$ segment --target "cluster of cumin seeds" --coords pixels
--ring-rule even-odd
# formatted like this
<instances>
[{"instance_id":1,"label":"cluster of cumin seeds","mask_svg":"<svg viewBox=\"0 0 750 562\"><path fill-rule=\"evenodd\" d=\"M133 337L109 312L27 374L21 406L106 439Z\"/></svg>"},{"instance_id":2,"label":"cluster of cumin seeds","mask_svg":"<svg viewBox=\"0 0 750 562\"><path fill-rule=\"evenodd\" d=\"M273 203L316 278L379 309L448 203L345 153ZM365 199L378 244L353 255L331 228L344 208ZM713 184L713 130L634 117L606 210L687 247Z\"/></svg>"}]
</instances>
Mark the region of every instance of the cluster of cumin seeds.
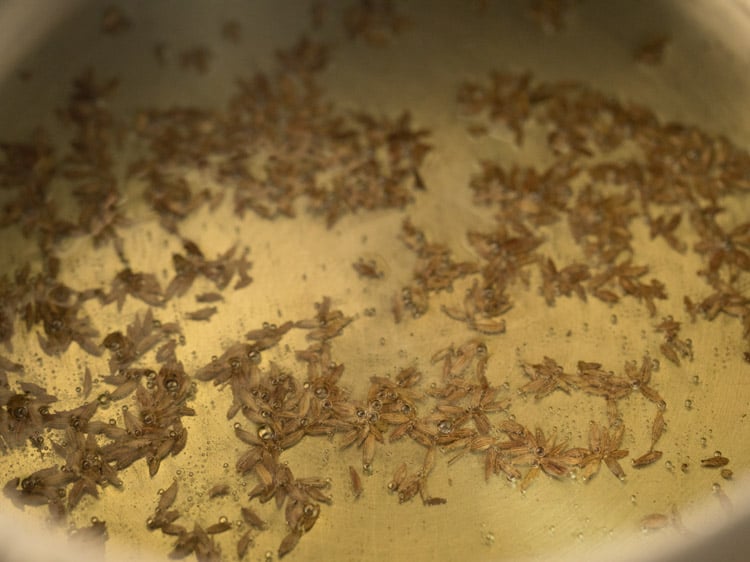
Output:
<instances>
[{"instance_id":1,"label":"cluster of cumin seeds","mask_svg":"<svg viewBox=\"0 0 750 562\"><path fill-rule=\"evenodd\" d=\"M686 321L712 320L723 314L738 319L737 338L750 350L750 253L750 223L737 221L725 205L750 190L750 156L725 138L685 125L663 122L647 108L622 102L577 82L540 82L529 73L500 72L458 86L458 104L474 137L501 128L523 151L530 126L542 131L549 162L542 168L483 159L467 187L475 205L494 212L494 223L465 232L474 259L455 259L450 241L429 241L421 228L404 215L399 238L414 257L412 277L392 298L393 321L421 323L437 293L464 294L439 311L456 322L456 343L431 355L429 378L413 364L371 376L365 395L352 394L334 344L355 319L326 297L311 305L311 317L263 324L222 349L204 366L186 370L180 357L181 326L167 318L169 302L186 311L189 295L202 307L185 312L183 320L210 323L228 292L250 286L248 251L233 245L213 258L181 233L181 224L204 205L213 210L229 198L237 219L291 220L303 211L332 227L346 215L377 210L398 213L415 201L414 191L429 191L420 170L430 149L430 131L414 126L407 111L395 118L360 112L346 115L326 100L316 76L327 66L329 48L304 37L278 55L276 69L241 80L224 109L192 107L146 108L128 122L108 109L119 83L87 71L76 78L59 116L71 135L61 152L41 129L22 141L0 143L1 227L16 227L39 244L40 260L0 279L0 341L10 357L18 341L35 333L40 351L59 360L74 342L96 362L105 351L109 357L95 383L90 368L81 373L81 401L70 408L34 379L35 368L0 356L0 448L8 453L29 447L39 449L40 469L7 479L3 492L18 506L46 506L54 519L65 520L86 495L106 502L107 488L123 486L118 473L143 462L153 478L167 457L180 455L192 446L183 418L197 414L190 401L214 387L232 393L226 417L243 448L234 469L256 483L235 507L241 530L227 518L211 523L194 521L174 507L179 491L177 480L163 491L152 514L144 507L145 527L173 538L171 556L213 560L224 557L220 536L233 536L234 555L242 559L269 525L258 512L267 502L284 511L285 527L277 555L287 556L334 504L327 475L301 475L284 460L285 451L315 439L359 450L360 460L332 478L348 478L354 500L369 491L367 478L390 443L410 439L423 455L398 465L387 487L397 502L419 501L438 508L451 500L429 493L430 475L441 458L451 465L471 456L480 458L485 480L499 476L526 490L540 474L560 480L574 474L591 481L603 464L618 480L626 476L622 404L635 393L653 404L648 450L631 457L630 467L640 469L659 462L668 409L654 374L656 361L646 353L619 366L588 359L566 366L547 356L521 366L528 381L515 391L541 401L556 392L600 397L603 411L581 443L574 443L513 408L515 395L487 368L490 354L502 351L508 316L522 292L539 292L538 315L561 298L595 299L615 308L633 299L652 320L655 346L676 368L693 359L692 341L682 336L678 311L662 310L670 290L639 254L633 229L646 224L651 238L678 255L696 254L703 263L696 277L706 289L683 298ZM156 272L134 271L123 242L133 221L122 200L136 185L168 236L184 248L171 256L174 272L163 289ZM111 244L122 264L107 286L72 288L60 280L59 246L71 237L90 237L94 245ZM404 23L385 2L377 15L356 4L346 15L349 35L380 43L377 26L400 30ZM150 306L125 326L102 337L87 310L123 304L133 298ZM303 331L306 343L283 364L265 359L292 331ZM565 234L580 257L565 263L547 243L552 227ZM644 528L683 527L675 507L670 515L652 513L643 519ZM386 282L378 264L362 258L352 265L369 282ZM71 183L76 217L57 200L60 181ZM730 479L729 459L720 454L700 461ZM196 50L181 63L201 70L208 63L204 50ZM109 12L106 28L124 32L132 23ZM97 520L80 535L106 536L105 523ZM231 492L219 482L209 491L207 502ZM193 295L198 278L212 284L215 290ZM121 423L104 412L113 402L121 406ZM119 164L122 147L137 155L123 168ZM536 3L559 11L565 3Z\"/></svg>"}]
</instances>

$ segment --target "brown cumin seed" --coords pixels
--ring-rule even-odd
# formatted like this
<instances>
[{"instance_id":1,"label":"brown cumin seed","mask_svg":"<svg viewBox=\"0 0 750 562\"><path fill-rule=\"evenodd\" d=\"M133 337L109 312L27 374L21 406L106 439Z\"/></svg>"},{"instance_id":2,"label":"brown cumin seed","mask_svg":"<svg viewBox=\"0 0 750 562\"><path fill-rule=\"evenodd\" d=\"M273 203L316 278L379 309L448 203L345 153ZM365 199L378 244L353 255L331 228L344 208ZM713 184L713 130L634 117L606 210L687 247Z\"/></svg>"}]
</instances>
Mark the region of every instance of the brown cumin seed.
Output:
<instances>
[{"instance_id":1,"label":"brown cumin seed","mask_svg":"<svg viewBox=\"0 0 750 562\"><path fill-rule=\"evenodd\" d=\"M353 466L349 465L348 469L350 474L351 486L354 497L357 498L361 495L363 491L363 487L360 475L357 471Z\"/></svg>"},{"instance_id":2,"label":"brown cumin seed","mask_svg":"<svg viewBox=\"0 0 750 562\"><path fill-rule=\"evenodd\" d=\"M253 539L251 535L251 531L247 530L238 541L236 547L238 558L242 559L245 555L252 544L253 543Z\"/></svg>"},{"instance_id":3,"label":"brown cumin seed","mask_svg":"<svg viewBox=\"0 0 750 562\"><path fill-rule=\"evenodd\" d=\"M660 349L663 355L673 363L678 366L680 365L680 360L678 355L673 346L667 343L663 343L660 345Z\"/></svg>"},{"instance_id":4,"label":"brown cumin seed","mask_svg":"<svg viewBox=\"0 0 750 562\"><path fill-rule=\"evenodd\" d=\"M218 309L214 306L210 306L186 313L185 316L188 320L199 321L209 321L212 316L217 313Z\"/></svg>"},{"instance_id":5,"label":"brown cumin seed","mask_svg":"<svg viewBox=\"0 0 750 562\"><path fill-rule=\"evenodd\" d=\"M86 367L84 377L82 388L82 394L84 398L88 398L91 392L93 385L91 372L89 367Z\"/></svg>"},{"instance_id":6,"label":"brown cumin seed","mask_svg":"<svg viewBox=\"0 0 750 562\"><path fill-rule=\"evenodd\" d=\"M708 468L717 468L725 466L729 463L729 459L723 456L719 455L714 455L716 456L706 458L701 460L701 466Z\"/></svg>"},{"instance_id":7,"label":"brown cumin seed","mask_svg":"<svg viewBox=\"0 0 750 562\"><path fill-rule=\"evenodd\" d=\"M208 492L208 496L211 500L217 497L225 496L229 494L231 490L229 484L215 484Z\"/></svg>"},{"instance_id":8,"label":"brown cumin seed","mask_svg":"<svg viewBox=\"0 0 750 562\"><path fill-rule=\"evenodd\" d=\"M241 507L241 514L245 523L259 530L264 530L267 526L266 522L255 513L251 508L247 507Z\"/></svg>"},{"instance_id":9,"label":"brown cumin seed","mask_svg":"<svg viewBox=\"0 0 750 562\"><path fill-rule=\"evenodd\" d=\"M671 520L669 516L661 513L653 513L648 515L647 515L641 519L641 529L644 531L654 531L662 529L670 525Z\"/></svg>"},{"instance_id":10,"label":"brown cumin seed","mask_svg":"<svg viewBox=\"0 0 750 562\"><path fill-rule=\"evenodd\" d=\"M205 532L209 534L216 534L228 531L232 528L231 522L227 521L220 521L206 528Z\"/></svg>"},{"instance_id":11,"label":"brown cumin seed","mask_svg":"<svg viewBox=\"0 0 750 562\"><path fill-rule=\"evenodd\" d=\"M446 504L447 503L447 499L439 497L428 497L423 501L424 505L431 506Z\"/></svg>"},{"instance_id":12,"label":"brown cumin seed","mask_svg":"<svg viewBox=\"0 0 750 562\"><path fill-rule=\"evenodd\" d=\"M652 448L664 433L666 426L662 410L658 410L656 414L652 425L651 446Z\"/></svg>"},{"instance_id":13,"label":"brown cumin seed","mask_svg":"<svg viewBox=\"0 0 750 562\"><path fill-rule=\"evenodd\" d=\"M436 458L436 447L432 446L427 450L423 464L422 471L425 476L429 474L435 466Z\"/></svg>"},{"instance_id":14,"label":"brown cumin seed","mask_svg":"<svg viewBox=\"0 0 750 562\"><path fill-rule=\"evenodd\" d=\"M631 460L633 468L641 468L652 464L660 459L663 455L662 451L651 450L637 458Z\"/></svg>"},{"instance_id":15,"label":"brown cumin seed","mask_svg":"<svg viewBox=\"0 0 750 562\"><path fill-rule=\"evenodd\" d=\"M391 491L398 491L406 476L407 472L407 467L406 463L402 463L396 470L391 480L388 485L388 489Z\"/></svg>"},{"instance_id":16,"label":"brown cumin seed","mask_svg":"<svg viewBox=\"0 0 750 562\"><path fill-rule=\"evenodd\" d=\"M176 479L161 495L159 499L158 506L158 510L162 513L172 506L176 498L178 491L179 485Z\"/></svg>"},{"instance_id":17,"label":"brown cumin seed","mask_svg":"<svg viewBox=\"0 0 750 562\"><path fill-rule=\"evenodd\" d=\"M278 550L278 557L282 558L296 547L301 537L302 532L298 530L294 530L287 534L284 538L280 544Z\"/></svg>"}]
</instances>

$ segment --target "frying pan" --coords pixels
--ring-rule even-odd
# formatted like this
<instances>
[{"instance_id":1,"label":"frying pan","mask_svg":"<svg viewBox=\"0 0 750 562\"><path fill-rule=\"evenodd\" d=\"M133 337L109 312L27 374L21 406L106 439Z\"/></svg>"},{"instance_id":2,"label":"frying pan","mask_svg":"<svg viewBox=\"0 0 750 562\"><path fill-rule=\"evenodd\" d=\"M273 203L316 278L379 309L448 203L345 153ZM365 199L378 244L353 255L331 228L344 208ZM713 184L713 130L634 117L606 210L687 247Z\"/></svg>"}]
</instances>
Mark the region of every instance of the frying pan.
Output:
<instances>
[{"instance_id":1,"label":"frying pan","mask_svg":"<svg viewBox=\"0 0 750 562\"><path fill-rule=\"evenodd\" d=\"M750 4L744 1L679 0L546 3L561 10L562 26L534 17L533 2L395 2L405 24L354 37L340 22L353 3L321 2L322 27L313 26L310 7L297 2L103 2L6 0L0 3L0 110L3 141L23 139L39 124L56 133L54 111L63 104L73 78L87 68L121 81L111 107L115 114L132 116L146 106L221 107L236 89L236 78L274 69L274 54L304 34L329 44L332 59L319 78L326 97L343 116L356 112L395 117L408 110L415 127L428 129L433 149L419 169L426 190L416 190L407 208L357 212L329 226L302 211L294 220L237 219L227 202L209 212L205 207L185 221L182 236L198 241L212 257L235 243L251 248L253 284L228 296L210 323L184 321L181 358L192 373L261 321L306 318L324 295L356 319L337 345L352 394L365 391L370 374L394 374L402 365L417 365L429 380L439 380L430 358L437 349L460 344L473 336L434 306L423 317L395 325L389 311L391 298L410 277L415 260L397 237L407 213L431 241L447 244L460 260L473 257L465 232L493 218L472 204L467 185L483 158L536 165L546 157L532 148L518 148L510 131L498 126L480 138L466 132L470 122L455 101L460 83L484 82L492 71L531 73L536 81L577 81L616 99L649 107L662 121L693 125L746 150L750 147ZM677 296L658 312L681 319L693 342L694 360L674 369L663 356L656 379L667 404L663 460L638 472L626 465L625 483L602 472L587 483L538 478L525 492L499 479L485 482L478 460L468 457L448 466L448 454L439 458L431 487L448 499L446 505L401 504L384 488L394 469L411 451L397 447L378 455L373 475L363 475L364 494L355 501L348 486L347 466L358 463L358 451L343 451L332 442L284 455L301 475L330 477L334 501L288 559L354 559L597 560L745 560L750 522L748 427L748 371L736 322L690 322ZM486 337L492 382L507 383L516 419L535 420L585 443L587 423L596 406L559 393L539 402L516 392L526 382L523 367L551 356L572 367L578 359L601 362L616 369L645 350L658 357L658 336L643 308L608 308L560 299L555 309L545 308L533 289L521 295L506 319L507 333ZM204 489L221 480L240 490L244 480L229 469L241 451L223 414L231 403L228 393L203 382L198 385L187 451L167 460L154 478L139 464L122 473L123 490L105 490L97 502L87 498L70 516L71 527L84 527L92 516L108 522L107 560L162 559L171 547L172 539L146 529L145 521L161 490L177 477L188 518L210 522L237 511L238 500L207 501ZM2 498L0 541L6 560L99 560L102 551L72 542L49 526L43 509L18 509ZM167 232L141 199L138 186L126 189L122 205L134 222L125 229L125 246L140 268L169 280L172 253L180 251L179 238ZM34 381L53 385L61 397L75 404L82 366L107 368L75 347L56 359L40 355L35 339L19 328L10 357L26 366ZM65 282L76 287L105 285L120 266L116 253L73 238L59 247ZM643 255L662 279L674 295L701 292L693 260L675 269L662 246L644 245ZM9 274L39 255L34 242L8 227L3 231L2 271ZM270 532L258 536L248 558L274 557L285 531L282 515L269 508ZM632 453L645 448L653 410L637 402L628 406L634 426L624 438ZM2 480L45 466L33 452L13 451L0 459ZM125 327L141 308L129 302L120 314L111 306L95 318L102 334ZM676 505L687 533L668 528L644 534L640 522L651 513L667 513ZM718 449L731 458L733 478L725 481L699 463ZM656 38L666 38L660 63L651 66L633 58L639 47ZM380 284L357 277L350 264L363 255L383 269ZM102 33L103 17L112 5L133 24L119 33ZM211 55L205 72L180 61L183 54L198 45L207 46ZM157 314L182 320L193 302L180 301ZM740 222L750 217L750 203L741 197L727 211ZM228 22L236 22L241 35L233 41L221 33ZM294 356L280 349L273 359L293 366ZM227 539L223 552L232 560L234 543ZM306 344L301 339L290 342L293 351Z\"/></svg>"}]
</instances>

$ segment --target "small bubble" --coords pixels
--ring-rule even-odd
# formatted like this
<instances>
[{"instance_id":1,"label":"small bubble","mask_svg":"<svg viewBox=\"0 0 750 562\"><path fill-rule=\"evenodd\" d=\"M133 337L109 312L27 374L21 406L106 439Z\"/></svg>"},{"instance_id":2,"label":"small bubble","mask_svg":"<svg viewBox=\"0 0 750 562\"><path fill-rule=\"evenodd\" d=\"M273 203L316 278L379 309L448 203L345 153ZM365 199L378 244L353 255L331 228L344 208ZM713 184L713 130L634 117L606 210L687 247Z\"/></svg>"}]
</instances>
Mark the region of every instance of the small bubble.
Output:
<instances>
[{"instance_id":1,"label":"small bubble","mask_svg":"<svg viewBox=\"0 0 750 562\"><path fill-rule=\"evenodd\" d=\"M730 480L731 479L733 475L733 471L731 469L725 468L720 471L720 476L726 480Z\"/></svg>"},{"instance_id":2,"label":"small bubble","mask_svg":"<svg viewBox=\"0 0 750 562\"><path fill-rule=\"evenodd\" d=\"M689 464L687 463L682 463L680 467L680 468L683 473L687 473L689 469Z\"/></svg>"},{"instance_id":3,"label":"small bubble","mask_svg":"<svg viewBox=\"0 0 750 562\"><path fill-rule=\"evenodd\" d=\"M373 468L371 464L372 463L364 463L362 469L363 467L363 470L366 474L371 475L373 472Z\"/></svg>"},{"instance_id":4,"label":"small bubble","mask_svg":"<svg viewBox=\"0 0 750 562\"><path fill-rule=\"evenodd\" d=\"M178 339L179 339L179 343L182 345L185 345L186 341L186 339L184 335L180 335Z\"/></svg>"},{"instance_id":5,"label":"small bubble","mask_svg":"<svg viewBox=\"0 0 750 562\"><path fill-rule=\"evenodd\" d=\"M265 441L273 439L275 434L274 430L270 426L266 425L262 425L258 427L257 433L259 438Z\"/></svg>"},{"instance_id":6,"label":"small bubble","mask_svg":"<svg viewBox=\"0 0 750 562\"><path fill-rule=\"evenodd\" d=\"M79 394L82 392L82 388L80 386L75 388L75 392Z\"/></svg>"},{"instance_id":7,"label":"small bubble","mask_svg":"<svg viewBox=\"0 0 750 562\"><path fill-rule=\"evenodd\" d=\"M700 382L700 378L698 375L694 375L692 378L692 382L694 385L698 385Z\"/></svg>"},{"instance_id":8,"label":"small bubble","mask_svg":"<svg viewBox=\"0 0 750 562\"><path fill-rule=\"evenodd\" d=\"M578 534L577 532L576 538L580 541L582 541L584 538L584 534L583 532L579 532Z\"/></svg>"},{"instance_id":9,"label":"small bubble","mask_svg":"<svg viewBox=\"0 0 750 562\"><path fill-rule=\"evenodd\" d=\"M718 493L721 492L721 488L720 484L716 483L713 483L712 486L712 490L714 493Z\"/></svg>"},{"instance_id":10,"label":"small bubble","mask_svg":"<svg viewBox=\"0 0 750 562\"><path fill-rule=\"evenodd\" d=\"M610 319L611 323L611 324L616 325L618 321L618 319L616 315L614 314L612 314Z\"/></svg>"},{"instance_id":11,"label":"small bubble","mask_svg":"<svg viewBox=\"0 0 750 562\"><path fill-rule=\"evenodd\" d=\"M665 463L665 467L668 471L672 471L674 470L674 466L672 462L668 460Z\"/></svg>"},{"instance_id":12,"label":"small bubble","mask_svg":"<svg viewBox=\"0 0 750 562\"><path fill-rule=\"evenodd\" d=\"M484 536L484 541L486 545L491 546L495 541L495 537L494 533L490 532L487 532Z\"/></svg>"},{"instance_id":13,"label":"small bubble","mask_svg":"<svg viewBox=\"0 0 750 562\"><path fill-rule=\"evenodd\" d=\"M386 341L385 337L381 337L379 340L379 342L381 346L385 346L386 342Z\"/></svg>"},{"instance_id":14,"label":"small bubble","mask_svg":"<svg viewBox=\"0 0 750 562\"><path fill-rule=\"evenodd\" d=\"M630 497L630 500L631 504L635 505L637 502L637 496L634 494L633 493Z\"/></svg>"},{"instance_id":15,"label":"small bubble","mask_svg":"<svg viewBox=\"0 0 750 562\"><path fill-rule=\"evenodd\" d=\"M707 439L706 437L702 437L700 438L701 446L704 448L708 447L707 446Z\"/></svg>"},{"instance_id":16,"label":"small bubble","mask_svg":"<svg viewBox=\"0 0 750 562\"><path fill-rule=\"evenodd\" d=\"M304 505L303 509L303 513L308 516L314 515L317 510L317 508L314 504L308 503Z\"/></svg>"},{"instance_id":17,"label":"small bubble","mask_svg":"<svg viewBox=\"0 0 750 562\"><path fill-rule=\"evenodd\" d=\"M327 398L328 394L328 389L324 386L323 386L316 388L314 391L315 396L320 399L324 399Z\"/></svg>"},{"instance_id":18,"label":"small bubble","mask_svg":"<svg viewBox=\"0 0 750 562\"><path fill-rule=\"evenodd\" d=\"M219 519L219 523L224 524L228 522L228 518L225 516L221 516Z\"/></svg>"},{"instance_id":19,"label":"small bubble","mask_svg":"<svg viewBox=\"0 0 750 562\"><path fill-rule=\"evenodd\" d=\"M452 431L453 425L452 427L452 422L449 420L441 420L437 425L437 427L440 433L444 434L448 434Z\"/></svg>"},{"instance_id":20,"label":"small bubble","mask_svg":"<svg viewBox=\"0 0 750 562\"><path fill-rule=\"evenodd\" d=\"M685 409L690 410L692 409L693 405L693 404L692 400L688 399L687 398L684 402L684 405Z\"/></svg>"}]
</instances>

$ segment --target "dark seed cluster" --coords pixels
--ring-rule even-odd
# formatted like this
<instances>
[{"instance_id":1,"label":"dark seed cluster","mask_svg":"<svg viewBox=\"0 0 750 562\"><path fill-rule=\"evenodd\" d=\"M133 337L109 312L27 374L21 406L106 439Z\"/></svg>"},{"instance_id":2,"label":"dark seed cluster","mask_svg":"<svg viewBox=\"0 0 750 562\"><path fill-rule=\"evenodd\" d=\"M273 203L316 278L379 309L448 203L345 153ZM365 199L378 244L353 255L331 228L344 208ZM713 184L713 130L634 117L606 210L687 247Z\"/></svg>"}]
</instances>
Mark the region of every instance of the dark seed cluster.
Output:
<instances>
[{"instance_id":1,"label":"dark seed cluster","mask_svg":"<svg viewBox=\"0 0 750 562\"><path fill-rule=\"evenodd\" d=\"M319 79L333 49L306 36L278 54L273 69L241 79L222 109L186 106L142 108L132 119L114 114L109 107L120 83L87 70L76 77L58 115L70 138L58 148L41 128L20 141L0 142L0 228L13 227L38 244L40 259L0 278L0 345L12 356L18 328L53 361L62 359L74 342L106 371L95 378L86 366L76 404L70 408L43 386L32 382L36 367L0 357L0 453L13 453L29 446L41 452L39 469L10 477L2 491L17 507L46 506L53 518L64 521L84 498L105 501L109 487L123 487L121 473L138 462L156 477L164 460L194 446L187 434L196 393L226 392L231 398L226 417L241 453L233 460L236 474L255 483L234 506L241 530L227 517L206 523L181 510L178 480L162 491L146 526L172 540L172 558L222 559L222 537L232 536L239 560L272 525L263 511L268 503L285 516L277 556L289 555L335 503L327 476L307 475L287 461L289 450L303 443L334 443L340 450L354 450L358 460L330 478L346 481L353 502L375 493L367 478L395 442L410 442L419 453L398 465L385 489L401 504L415 500L438 510L452 499L429 494L434 467L474 457L486 481L497 475L525 492L541 474L559 482L575 475L587 483L604 467L622 481L627 467L643 471L662 460L669 417L657 360L643 350L621 365L591 357L564 364L547 355L520 363L525 382L513 391L490 366L490 356L506 353L502 334L513 329L509 312L537 292L540 314L570 297L583 308L597 300L617 311L634 302L646 312L652 345L677 369L693 361L693 343L682 330L723 315L739 320L738 338L750 352L750 223L733 219L727 202L750 191L750 155L727 139L688 125L662 122L651 110L613 98L578 82L540 82L530 73L495 71L486 79L457 84L457 105L474 139L500 129L524 151L530 127L542 127L546 164L533 166L486 159L479 161L465 191L476 207L494 218L463 233L472 257L458 259L450 242L433 239L403 211L427 188L421 173L434 136L405 111L394 117L339 109L325 98ZM227 310L225 299L252 284L250 250L235 243L219 253L184 236L184 221L200 210L214 212L227 198L237 219L292 220L302 212L332 227L347 215L383 211L398 214L402 228L393 234L414 258L410 276L390 300L394 323L416 325L440 301L439 313L456 322L455 343L434 351L426 363L379 369L359 395L351 390L352 375L338 356L337 339L359 319L346 303L324 296L309 306L310 316L262 323L191 366L180 354L186 328L169 315L204 326ZM177 252L171 254L172 273L134 269L125 241L134 227L124 202L135 184ZM686 317L678 320L664 310L670 288L651 272L659 268L639 252L636 230L644 225L650 239L668 252L699 259L703 294L682 295ZM97 247L111 245L120 263L102 286L74 288L63 281L62 243L81 236ZM361 0L342 12L348 38L383 46L408 27L395 2ZM590 398L602 408L578 439L523 411L525 401L546 402L553 396L570 401ZM102 337L92 313L116 303L120 313L130 299L149 306ZM532 1L530 15L545 29L562 30L569 1ZM185 71L210 73L213 53L199 44L178 52L175 61ZM388 284L382 261L363 256L351 264L363 284ZM687 532L675 505L669 514L653 513L640 520L646 532L668 527ZM117 7L102 13L101 30L107 35L122 35L135 23ZM661 39L643 44L634 55L643 64L658 63L668 42ZM644 427L626 427L624 410L637 401L652 411ZM96 519L74 534L85 541L101 541L108 534L105 523ZM699 463L730 480L729 458L718 452ZM206 487L206 501L219 501L238 492L224 481ZM62 212L58 182L69 182L76 213ZM631 456L627 431L647 434L648 449ZM232 19L220 28L227 43L242 41L242 27ZM562 256L550 242L552 227L575 251ZM313 2L313 29L324 24L325 3ZM717 483L713 493L726 508L731 502ZM154 49L161 64L169 64L165 44ZM288 350L284 360L271 360L280 349ZM105 413L115 403L119 420Z\"/></svg>"}]
</instances>

